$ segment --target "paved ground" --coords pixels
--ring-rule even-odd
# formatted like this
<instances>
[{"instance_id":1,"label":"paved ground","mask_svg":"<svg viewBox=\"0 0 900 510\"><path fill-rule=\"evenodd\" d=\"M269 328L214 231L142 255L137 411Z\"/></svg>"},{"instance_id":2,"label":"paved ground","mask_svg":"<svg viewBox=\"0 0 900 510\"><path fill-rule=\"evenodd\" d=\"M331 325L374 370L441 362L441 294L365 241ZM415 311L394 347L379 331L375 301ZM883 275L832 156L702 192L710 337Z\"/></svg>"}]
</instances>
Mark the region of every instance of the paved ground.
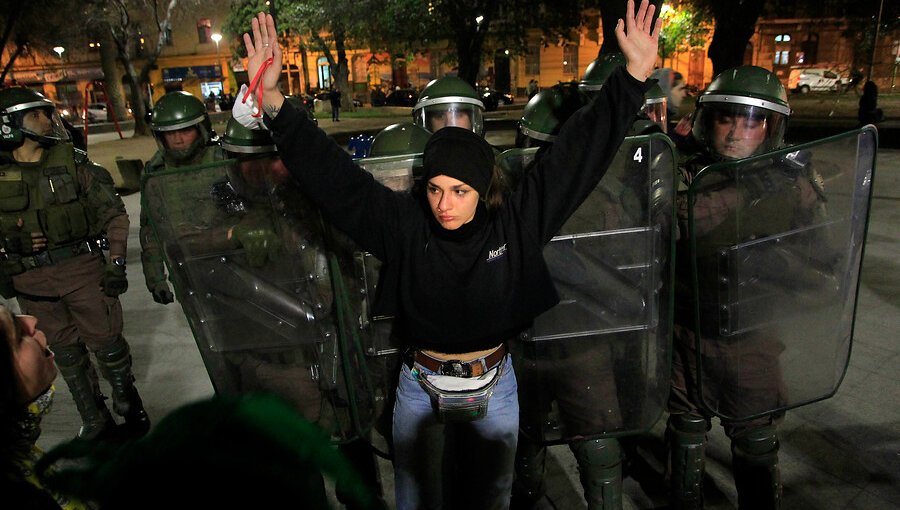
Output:
<instances>
[{"instance_id":1,"label":"paved ground","mask_svg":"<svg viewBox=\"0 0 900 510\"><path fill-rule=\"evenodd\" d=\"M836 397L788 413L781 430L782 444L781 457L786 509L891 509L900 507L900 348L896 340L900 325L900 229L900 151L886 150L879 153L872 208L851 363ZM137 227L140 203L138 193L124 197L132 222L128 256L131 290L122 297L125 319L125 334L133 348L137 382L151 416L155 421L180 405L211 395L212 390L187 324L177 304L163 306L153 303L142 282ZM712 431L708 458L707 509L734 509L736 499L729 471L730 448L718 425ZM575 463L566 447L552 447L550 465L550 495L558 508L583 508ZM39 445L48 448L75 435L79 419L64 382L59 381L55 408L46 421ZM104 134L92 138L89 152L95 160L114 170L116 157L148 159L156 148L151 138L102 141ZM632 479L626 480L626 509L665 508L665 498L657 476L662 466L655 464L656 471L643 478L644 487ZM659 423L646 442L645 456L654 462L663 431ZM357 131L376 121L347 119L339 125L342 130ZM492 142L501 146L511 142L511 133L492 134ZM392 502L390 465L382 461L381 466ZM322 123L326 130L335 131L338 126L325 119Z\"/></svg>"}]
</instances>

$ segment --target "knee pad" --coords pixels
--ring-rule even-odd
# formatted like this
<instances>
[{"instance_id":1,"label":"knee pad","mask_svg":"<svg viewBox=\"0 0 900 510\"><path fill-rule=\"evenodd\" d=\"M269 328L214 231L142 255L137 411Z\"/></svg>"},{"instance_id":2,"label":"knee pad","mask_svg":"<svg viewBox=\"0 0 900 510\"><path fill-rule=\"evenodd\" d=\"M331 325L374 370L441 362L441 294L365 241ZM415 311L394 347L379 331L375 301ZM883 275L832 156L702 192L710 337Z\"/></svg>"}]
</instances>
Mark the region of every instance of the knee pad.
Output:
<instances>
[{"instance_id":1,"label":"knee pad","mask_svg":"<svg viewBox=\"0 0 900 510\"><path fill-rule=\"evenodd\" d=\"M571 443L570 447L580 466L583 464L600 468L605 469L611 468L620 465L622 461L622 452L620 442L616 439L598 439L594 440L579 441Z\"/></svg>"},{"instance_id":2,"label":"knee pad","mask_svg":"<svg viewBox=\"0 0 900 510\"><path fill-rule=\"evenodd\" d=\"M732 452L744 457L755 457L764 456L777 453L779 449L779 444L777 436L777 427L771 424L746 430L735 436L732 441Z\"/></svg>"},{"instance_id":3,"label":"knee pad","mask_svg":"<svg viewBox=\"0 0 900 510\"><path fill-rule=\"evenodd\" d=\"M88 353L84 345L77 343L77 344L53 349L56 364L63 370L74 367L81 367L86 359L88 359Z\"/></svg>"},{"instance_id":4,"label":"knee pad","mask_svg":"<svg viewBox=\"0 0 900 510\"><path fill-rule=\"evenodd\" d=\"M113 341L100 348L93 351L95 356L100 363L105 365L117 363L130 358L130 349L128 344L122 336L118 336L113 339Z\"/></svg>"}]
</instances>

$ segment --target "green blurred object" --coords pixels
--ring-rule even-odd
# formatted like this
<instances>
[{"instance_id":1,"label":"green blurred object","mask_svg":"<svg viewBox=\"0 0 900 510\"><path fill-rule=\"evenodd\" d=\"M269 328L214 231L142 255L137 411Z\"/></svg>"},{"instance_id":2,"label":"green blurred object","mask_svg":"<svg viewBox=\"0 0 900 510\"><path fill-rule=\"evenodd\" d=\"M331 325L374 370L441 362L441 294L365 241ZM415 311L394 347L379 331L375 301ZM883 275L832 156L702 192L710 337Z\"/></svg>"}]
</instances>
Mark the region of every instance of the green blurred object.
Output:
<instances>
[{"instance_id":1,"label":"green blurred object","mask_svg":"<svg viewBox=\"0 0 900 510\"><path fill-rule=\"evenodd\" d=\"M261 267L265 265L267 261L276 259L281 252L283 247L280 239L271 227L263 225L242 224L234 225L232 232L232 238L244 248L248 262L253 267Z\"/></svg>"}]
</instances>

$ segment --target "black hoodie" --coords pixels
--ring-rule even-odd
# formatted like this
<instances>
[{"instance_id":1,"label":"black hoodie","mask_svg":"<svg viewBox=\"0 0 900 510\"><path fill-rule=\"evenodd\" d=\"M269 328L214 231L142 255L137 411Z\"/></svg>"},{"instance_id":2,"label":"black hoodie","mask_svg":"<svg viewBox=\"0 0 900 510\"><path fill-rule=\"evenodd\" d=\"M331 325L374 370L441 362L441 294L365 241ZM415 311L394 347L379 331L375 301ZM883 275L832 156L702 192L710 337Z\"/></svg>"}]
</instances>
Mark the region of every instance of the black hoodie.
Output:
<instances>
[{"instance_id":1,"label":"black hoodie","mask_svg":"<svg viewBox=\"0 0 900 510\"><path fill-rule=\"evenodd\" d=\"M535 317L555 305L559 300L541 251L604 175L643 102L643 95L651 83L640 83L620 67L613 73L597 97L568 120L555 143L509 195L501 208L489 212L480 206L473 221L453 231L444 230L419 198L389 190L356 165L348 154L302 114L286 103L269 125L283 161L307 196L322 209L324 217L383 263L375 313L396 316L405 341L412 347L454 354L491 348L529 326Z\"/></svg>"}]
</instances>

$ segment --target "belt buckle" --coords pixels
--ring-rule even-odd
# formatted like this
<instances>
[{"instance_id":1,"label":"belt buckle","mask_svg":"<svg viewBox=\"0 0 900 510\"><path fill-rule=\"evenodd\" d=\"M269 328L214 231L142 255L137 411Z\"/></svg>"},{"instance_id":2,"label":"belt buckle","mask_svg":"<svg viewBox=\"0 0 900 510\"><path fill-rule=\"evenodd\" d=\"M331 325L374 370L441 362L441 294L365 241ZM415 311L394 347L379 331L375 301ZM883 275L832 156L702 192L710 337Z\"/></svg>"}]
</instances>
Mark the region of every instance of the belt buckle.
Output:
<instances>
[{"instance_id":1,"label":"belt buckle","mask_svg":"<svg viewBox=\"0 0 900 510\"><path fill-rule=\"evenodd\" d=\"M440 374L457 377L471 377L472 373L472 369L470 364L459 360L449 360L441 362L440 367Z\"/></svg>"}]
</instances>

